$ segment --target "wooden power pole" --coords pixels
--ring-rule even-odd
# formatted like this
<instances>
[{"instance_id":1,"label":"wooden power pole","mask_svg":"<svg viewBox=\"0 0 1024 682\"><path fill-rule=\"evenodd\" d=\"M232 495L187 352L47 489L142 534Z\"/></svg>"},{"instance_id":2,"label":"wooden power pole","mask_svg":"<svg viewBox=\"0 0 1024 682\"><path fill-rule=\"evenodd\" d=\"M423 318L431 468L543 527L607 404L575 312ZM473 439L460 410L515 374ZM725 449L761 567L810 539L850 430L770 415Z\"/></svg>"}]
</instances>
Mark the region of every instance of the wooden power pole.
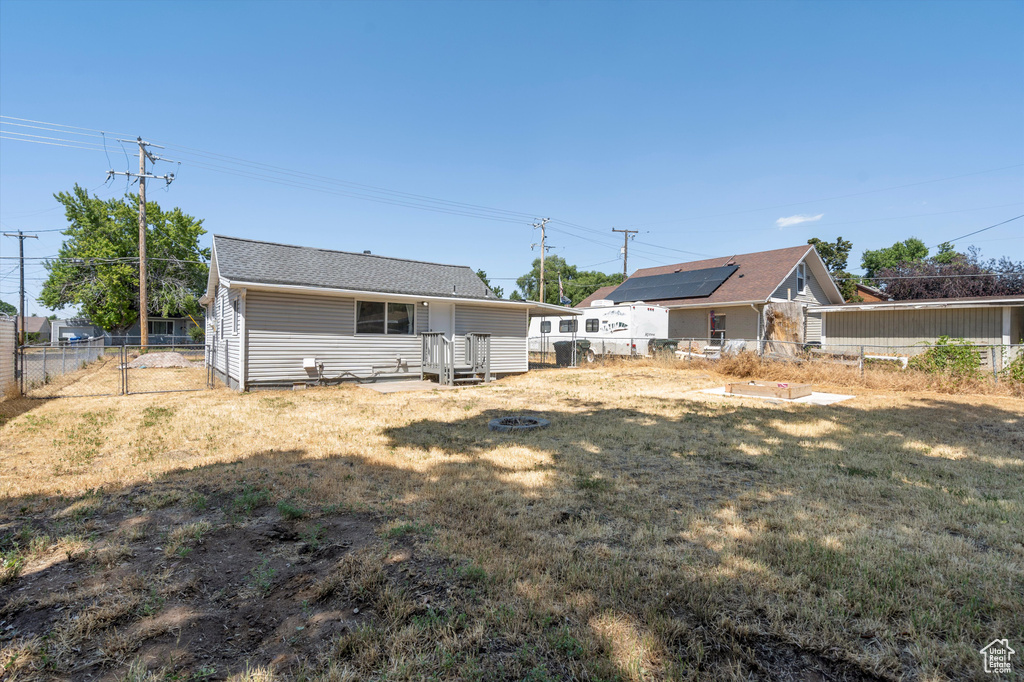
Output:
<instances>
[{"instance_id":1,"label":"wooden power pole","mask_svg":"<svg viewBox=\"0 0 1024 682\"><path fill-rule=\"evenodd\" d=\"M149 152L148 147L163 149L163 147L145 142L140 136L135 140L118 140L122 142L136 142L139 147L139 173L108 171L108 178L117 175L134 176L139 178L139 268L140 344L144 349L148 344L148 307L146 247L147 228L146 211L146 178L164 180L169 186L176 176L172 173L161 176L146 173L146 161L147 157L152 163L162 160L168 161Z\"/></svg>"},{"instance_id":2,"label":"wooden power pole","mask_svg":"<svg viewBox=\"0 0 1024 682\"><path fill-rule=\"evenodd\" d=\"M546 225L550 218L540 219L540 222L533 224L533 227L541 229L540 254L540 274L539 281L538 302L544 302L545 270L545 256L547 248L546 241Z\"/></svg>"},{"instance_id":3,"label":"wooden power pole","mask_svg":"<svg viewBox=\"0 0 1024 682\"><path fill-rule=\"evenodd\" d=\"M146 170L145 166L146 154L146 149L140 136L138 140L139 148L139 285L140 307L140 345L145 349L148 345L148 307L147 284L146 240L147 227L146 216Z\"/></svg>"},{"instance_id":4,"label":"wooden power pole","mask_svg":"<svg viewBox=\"0 0 1024 682\"><path fill-rule=\"evenodd\" d=\"M623 256L623 272L624 278L628 276L627 266L628 256L628 247L629 235L638 233L638 230L618 229L612 228L613 233L614 232L624 233L624 246L622 250Z\"/></svg>"},{"instance_id":5,"label":"wooden power pole","mask_svg":"<svg viewBox=\"0 0 1024 682\"><path fill-rule=\"evenodd\" d=\"M19 308L19 313L20 319L18 327L18 345L24 345L25 341L25 290L24 267L24 240L29 238L38 239L37 235L26 235L20 230L16 233L4 233L4 236L19 238L20 285L19 288L19 295L20 299Z\"/></svg>"}]
</instances>

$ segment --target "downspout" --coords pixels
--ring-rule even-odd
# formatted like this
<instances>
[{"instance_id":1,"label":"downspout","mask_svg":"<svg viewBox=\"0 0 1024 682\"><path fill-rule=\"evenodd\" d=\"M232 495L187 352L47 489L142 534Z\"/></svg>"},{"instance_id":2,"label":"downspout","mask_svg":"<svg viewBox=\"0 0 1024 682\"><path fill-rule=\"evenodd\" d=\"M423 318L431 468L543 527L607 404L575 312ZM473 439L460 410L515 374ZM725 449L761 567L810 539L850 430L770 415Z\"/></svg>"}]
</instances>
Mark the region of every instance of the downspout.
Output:
<instances>
[{"instance_id":1,"label":"downspout","mask_svg":"<svg viewBox=\"0 0 1024 682\"><path fill-rule=\"evenodd\" d=\"M762 354L763 319L763 307L759 310L756 304L752 303L750 305L757 315L757 341L756 350L757 354Z\"/></svg>"},{"instance_id":2,"label":"downspout","mask_svg":"<svg viewBox=\"0 0 1024 682\"><path fill-rule=\"evenodd\" d=\"M239 391L243 392L247 390L248 350L247 335L247 312L246 297L247 291L245 288L241 288L239 296L241 302L240 307L239 353Z\"/></svg>"}]
</instances>

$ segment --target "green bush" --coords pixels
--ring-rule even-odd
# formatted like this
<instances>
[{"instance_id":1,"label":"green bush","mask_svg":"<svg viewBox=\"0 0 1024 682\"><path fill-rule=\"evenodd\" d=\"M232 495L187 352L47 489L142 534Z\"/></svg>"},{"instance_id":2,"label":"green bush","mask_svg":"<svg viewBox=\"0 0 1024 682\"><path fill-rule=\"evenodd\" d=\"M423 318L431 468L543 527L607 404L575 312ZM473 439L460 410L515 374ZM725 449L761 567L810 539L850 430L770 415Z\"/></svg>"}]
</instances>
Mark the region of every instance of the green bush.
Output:
<instances>
[{"instance_id":1,"label":"green bush","mask_svg":"<svg viewBox=\"0 0 1024 682\"><path fill-rule=\"evenodd\" d=\"M1024 385L1024 352L1019 352L1015 358L1008 364L1005 367L1000 373L1001 377L1008 381Z\"/></svg>"},{"instance_id":2,"label":"green bush","mask_svg":"<svg viewBox=\"0 0 1024 682\"><path fill-rule=\"evenodd\" d=\"M924 352L911 358L908 364L908 368L936 374L946 374L962 377L970 377L979 375L982 362L979 349L970 342L962 338L952 339L947 336L940 336L935 343Z\"/></svg>"},{"instance_id":3,"label":"green bush","mask_svg":"<svg viewBox=\"0 0 1024 682\"><path fill-rule=\"evenodd\" d=\"M202 343L205 339L205 330L201 327L197 326L193 326L188 329L188 334L193 342L198 343Z\"/></svg>"}]
</instances>

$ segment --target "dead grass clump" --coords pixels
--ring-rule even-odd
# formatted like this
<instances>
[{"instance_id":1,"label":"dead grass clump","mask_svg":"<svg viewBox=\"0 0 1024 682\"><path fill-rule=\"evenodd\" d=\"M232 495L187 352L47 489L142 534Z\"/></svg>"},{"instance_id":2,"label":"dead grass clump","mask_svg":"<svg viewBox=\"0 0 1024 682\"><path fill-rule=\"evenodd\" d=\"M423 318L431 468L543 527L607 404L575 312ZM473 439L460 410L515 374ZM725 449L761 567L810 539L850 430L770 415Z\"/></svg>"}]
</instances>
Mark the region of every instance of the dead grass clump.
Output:
<instances>
[{"instance_id":1,"label":"dead grass clump","mask_svg":"<svg viewBox=\"0 0 1024 682\"><path fill-rule=\"evenodd\" d=\"M385 574L383 568L385 556L378 548L367 548L348 554L339 561L330 573L313 586L313 593L316 600L323 601L336 596L365 600L374 595L385 580Z\"/></svg>"},{"instance_id":2,"label":"dead grass clump","mask_svg":"<svg viewBox=\"0 0 1024 682\"><path fill-rule=\"evenodd\" d=\"M745 351L715 359L696 358L687 360L680 359L671 354L662 354L649 358L619 358L605 361L614 365L627 364L640 367L655 367L707 371L724 377L778 380L841 387L862 387L877 390L895 390L903 392L928 391L953 394L1000 395L1024 397L1024 384L1004 378L996 384L988 374L933 373L915 370L902 370L891 363L867 360L863 374L857 365L845 365L823 361L767 359L754 353Z\"/></svg>"},{"instance_id":3,"label":"dead grass clump","mask_svg":"<svg viewBox=\"0 0 1024 682\"><path fill-rule=\"evenodd\" d=\"M191 552L194 546L202 542L202 538L211 531L213 527L211 523L205 520L201 520L184 524L173 529L168 535L166 544L164 548L164 554L169 557L184 557Z\"/></svg>"}]
</instances>

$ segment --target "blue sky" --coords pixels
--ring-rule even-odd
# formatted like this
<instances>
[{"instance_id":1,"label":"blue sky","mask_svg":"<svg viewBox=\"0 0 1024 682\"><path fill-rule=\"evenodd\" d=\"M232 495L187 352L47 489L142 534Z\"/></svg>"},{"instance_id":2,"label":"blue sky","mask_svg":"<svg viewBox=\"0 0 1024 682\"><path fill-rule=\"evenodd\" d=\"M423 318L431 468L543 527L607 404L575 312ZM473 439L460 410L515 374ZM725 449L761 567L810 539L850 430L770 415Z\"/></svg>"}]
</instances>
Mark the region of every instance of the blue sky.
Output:
<instances>
[{"instance_id":1,"label":"blue sky","mask_svg":"<svg viewBox=\"0 0 1024 682\"><path fill-rule=\"evenodd\" d=\"M801 244L811 237L852 239L856 267L860 252L915 235L932 245L1024 213L1024 2L714 2L598 3L554 2L70 3L3 0L0 4L0 114L158 140L181 166L159 164L156 172L178 171L178 181L150 198L204 219L208 232L469 265L502 279L522 275L537 254L531 218L552 217L549 240L569 262L606 271L621 270L619 226L642 230L630 248L629 269ZM0 139L0 221L5 231L60 228L64 220L51 195L79 183L105 197L124 193L124 180L103 187L106 169L127 166L121 147L108 136L109 163L99 138L15 126L5 117L2 130L81 141L86 150ZM1024 259L1024 219L957 243L981 247L984 255ZM391 201L400 195L354 189L335 180L503 210L498 214L446 204L444 213L339 195L356 192ZM25 248L34 257L56 254L60 233L42 233ZM15 261L0 259L0 297L14 303ZM42 270L35 260L28 273L30 296L38 295ZM240 165L226 156L308 175ZM3 238L2 256L16 255L16 240ZM425 200L401 195L402 201L422 206Z\"/></svg>"}]
</instances>

